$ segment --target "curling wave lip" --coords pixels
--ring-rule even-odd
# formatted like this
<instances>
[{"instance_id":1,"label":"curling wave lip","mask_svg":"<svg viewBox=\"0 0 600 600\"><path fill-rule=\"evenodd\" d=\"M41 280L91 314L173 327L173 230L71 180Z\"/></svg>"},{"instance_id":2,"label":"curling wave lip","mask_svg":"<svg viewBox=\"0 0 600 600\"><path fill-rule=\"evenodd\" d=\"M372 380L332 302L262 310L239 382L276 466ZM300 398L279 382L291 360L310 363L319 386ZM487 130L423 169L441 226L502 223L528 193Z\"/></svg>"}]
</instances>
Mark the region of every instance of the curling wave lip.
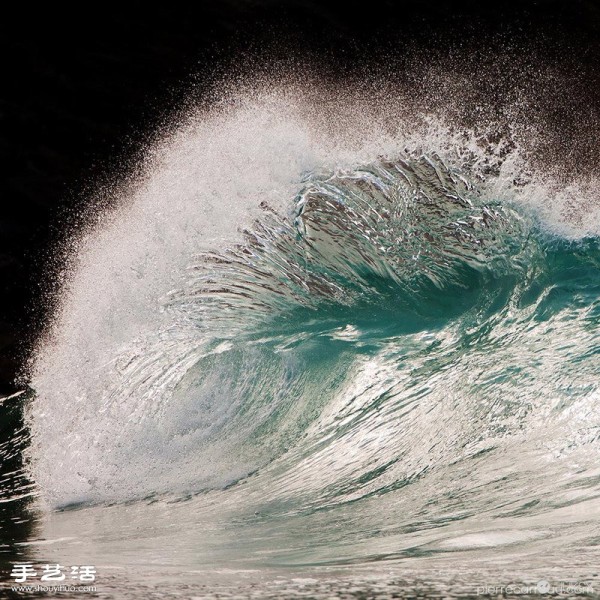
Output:
<instances>
[{"instance_id":1,"label":"curling wave lip","mask_svg":"<svg viewBox=\"0 0 600 600\"><path fill-rule=\"evenodd\" d=\"M175 513L183 518L170 545L201 546L202 561L226 560L265 564L337 564L398 557L435 557L472 548L506 546L535 554L542 546L557 553L566 530L573 547L586 548L599 523L593 505L597 487L599 247L594 235L576 240L550 233L517 189L512 198L500 197L496 182L478 178L476 163L452 162L434 136L419 140L432 146L431 152L400 150L407 140L393 142L386 153L336 151L313 140L297 116L256 106L195 125L170 139L148 179L135 188L130 203L112 214L110 222L85 236L54 327L39 350L31 378L36 395L27 412L32 435L28 461L41 498L51 507L83 507L73 519L80 524L105 510L120 520L126 512L143 527L149 514L165 527ZM172 501L191 500L185 519ZM68 529L69 511L54 520ZM257 139L261 152L246 147L249 139ZM213 530L201 543L193 532Z\"/></svg>"}]
</instances>

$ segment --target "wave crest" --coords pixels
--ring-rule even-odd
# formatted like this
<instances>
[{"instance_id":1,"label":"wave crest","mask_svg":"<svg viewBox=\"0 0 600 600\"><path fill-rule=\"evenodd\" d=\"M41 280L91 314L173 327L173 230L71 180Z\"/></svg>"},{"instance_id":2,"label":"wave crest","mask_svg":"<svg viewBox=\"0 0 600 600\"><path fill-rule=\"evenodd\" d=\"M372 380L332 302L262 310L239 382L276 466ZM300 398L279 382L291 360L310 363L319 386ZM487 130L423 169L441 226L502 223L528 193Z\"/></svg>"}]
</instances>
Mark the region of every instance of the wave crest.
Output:
<instances>
[{"instance_id":1,"label":"wave crest","mask_svg":"<svg viewBox=\"0 0 600 600\"><path fill-rule=\"evenodd\" d=\"M31 379L37 395L27 410L32 439L28 453L30 470L44 499L53 507L82 502L122 502L158 495L180 498L209 490L244 515L258 511L272 518L317 514L362 502L347 518L356 522L356 531L420 531L491 512L498 528L508 507L530 517L568 501L569 488L552 489L541 479L556 480L578 463L578 476L568 484L580 486L582 502L598 491L591 476L597 456L598 304L598 239L574 241L550 235L522 205L522 190L499 184L500 170L484 177L475 161L451 160L452 153L434 153L439 138L420 139L432 152L398 150L406 143L395 141L386 152L343 153L312 142L297 121L273 121L261 111L235 114L170 140L156 173L140 185L132 201L78 249L80 262L65 292L65 303L52 333L38 354ZM255 137L261 144L260 156L246 148ZM225 157L232 153L238 158L234 174ZM501 474L519 464L511 480ZM235 227L243 228L236 244Z\"/></svg>"}]
</instances>

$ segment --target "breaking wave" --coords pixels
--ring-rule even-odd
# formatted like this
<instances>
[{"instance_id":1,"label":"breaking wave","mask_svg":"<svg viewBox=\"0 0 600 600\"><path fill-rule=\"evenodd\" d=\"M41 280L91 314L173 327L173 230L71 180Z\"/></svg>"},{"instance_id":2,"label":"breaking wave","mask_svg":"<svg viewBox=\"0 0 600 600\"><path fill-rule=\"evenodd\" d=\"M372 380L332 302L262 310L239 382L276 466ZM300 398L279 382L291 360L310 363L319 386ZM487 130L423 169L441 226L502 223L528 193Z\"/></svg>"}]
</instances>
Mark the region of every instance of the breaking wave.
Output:
<instances>
[{"instance_id":1,"label":"breaking wave","mask_svg":"<svg viewBox=\"0 0 600 600\"><path fill-rule=\"evenodd\" d=\"M255 99L188 121L151 151L143 175L121 187L119 207L101 212L74 244L59 312L33 361L31 382L35 392L27 417L32 437L27 460L39 497L51 508L216 494L243 513L267 515L269 520L322 514L322 546L311 546L312 557L333 544L354 544L345 557L389 554L394 533L409 537L463 520L472 536L443 542L444 549L478 543L474 530L499 531L510 542L545 539L564 517L564 506L583 507L570 526L571 541L579 547L599 534L598 514L587 506L599 494L600 256L597 206L584 188L561 190L532 178L518 181L518 150L507 156L430 121L424 130L387 130L355 120L340 121L338 135L319 134L305 112L276 96ZM335 510L342 508L353 527L335 529Z\"/></svg>"}]
</instances>

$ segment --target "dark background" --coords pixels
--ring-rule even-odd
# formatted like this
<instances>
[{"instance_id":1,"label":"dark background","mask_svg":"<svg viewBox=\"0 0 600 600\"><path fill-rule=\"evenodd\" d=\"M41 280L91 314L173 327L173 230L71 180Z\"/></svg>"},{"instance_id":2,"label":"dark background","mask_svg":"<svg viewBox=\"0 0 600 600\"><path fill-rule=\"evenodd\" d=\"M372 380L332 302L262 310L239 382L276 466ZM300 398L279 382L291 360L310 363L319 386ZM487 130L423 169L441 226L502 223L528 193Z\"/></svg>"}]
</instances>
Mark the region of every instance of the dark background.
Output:
<instances>
[{"instance_id":1,"label":"dark background","mask_svg":"<svg viewBox=\"0 0 600 600\"><path fill-rule=\"evenodd\" d=\"M170 1L153 8L139 1L112 7L106 4L76 8L25 4L4 14L0 28L1 85L0 98L0 396L19 388L14 381L52 305L42 293L49 277L55 245L80 207L84 206L91 190L139 150L141 142L179 105L192 87L199 94L225 72L237 68L249 57L308 54L341 77L355 67L391 55L398 57L414 48L444 54L450 47L476 53L479 46L527 44L529 40L543 40L550 50L549 60L577 61L589 76L590 88L598 81L600 17L599 3L588 0L488 2L365 1L340 3L308 1L224 0L180 6Z\"/></svg>"}]
</instances>

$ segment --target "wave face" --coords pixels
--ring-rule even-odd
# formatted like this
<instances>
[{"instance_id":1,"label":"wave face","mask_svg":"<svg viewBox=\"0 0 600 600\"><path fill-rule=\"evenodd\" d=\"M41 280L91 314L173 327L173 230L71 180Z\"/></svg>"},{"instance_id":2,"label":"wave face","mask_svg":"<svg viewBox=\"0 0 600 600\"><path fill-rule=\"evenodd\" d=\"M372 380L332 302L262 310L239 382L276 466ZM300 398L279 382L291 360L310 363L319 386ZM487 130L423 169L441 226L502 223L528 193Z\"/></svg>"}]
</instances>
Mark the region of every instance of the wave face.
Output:
<instances>
[{"instance_id":1,"label":"wave face","mask_svg":"<svg viewBox=\"0 0 600 600\"><path fill-rule=\"evenodd\" d=\"M318 562L337 543L344 560L394 554L400 547L428 549L435 533L456 522L464 524L462 534L436 541L435 551L553 538L570 506L569 541L579 548L591 545L600 528L594 501L600 492L598 465L600 446L600 245L596 231L569 221L568 202L560 203L543 188L516 186L513 174L481 175L482 154L456 153L455 140L435 134L386 138L386 147L373 143L380 131L347 144L314 138L307 121L287 107L266 102L196 121L172 135L154 155L145 178L128 188L122 207L106 215L79 241L60 312L32 367L32 384L37 394L27 413L32 437L28 461L40 496L49 507L212 496L243 514L260 514L264 526L305 516L318 525L320 542L311 544L310 559ZM342 510L346 527L337 527Z\"/></svg>"}]
</instances>

